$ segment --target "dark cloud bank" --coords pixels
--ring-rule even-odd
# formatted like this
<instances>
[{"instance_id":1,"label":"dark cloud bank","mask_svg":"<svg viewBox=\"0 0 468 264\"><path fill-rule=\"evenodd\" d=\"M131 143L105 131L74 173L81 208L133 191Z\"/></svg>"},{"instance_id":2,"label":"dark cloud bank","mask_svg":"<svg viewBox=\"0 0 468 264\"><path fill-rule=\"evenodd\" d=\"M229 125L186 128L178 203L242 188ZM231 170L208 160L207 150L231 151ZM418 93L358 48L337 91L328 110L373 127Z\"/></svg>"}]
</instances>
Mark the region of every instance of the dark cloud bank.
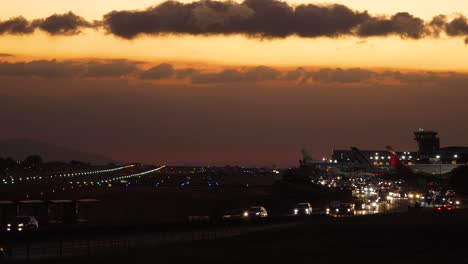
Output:
<instances>
[{"instance_id":1,"label":"dark cloud bank","mask_svg":"<svg viewBox=\"0 0 468 264\"><path fill-rule=\"evenodd\" d=\"M454 37L466 37L465 42L468 42L468 19L460 14L450 20L447 16L441 15L436 16L430 21L425 21L406 12L401 12L388 16L374 16L365 11L357 11L343 5L337 4L318 5L314 4L304 4L292 6L285 2L272 0L246 0L241 3L230 1L210 1L204 0L190 3L182 3L174 1L167 1L144 10L130 11L113 11L105 15L101 21L88 22L83 18L70 12L65 14L56 14L47 18L29 21L21 16L0 22L0 34L29 34L38 29L53 35L74 35L86 28L105 28L107 32L125 39L133 39L141 35L180 34L203 35L221 35L242 34L250 37L269 38L282 38L294 35L302 37L332 37L349 36L366 37L396 35L402 38L417 39L428 37L437 37L441 32Z\"/></svg>"},{"instance_id":2,"label":"dark cloud bank","mask_svg":"<svg viewBox=\"0 0 468 264\"><path fill-rule=\"evenodd\" d=\"M422 72L378 71L356 68L343 69L339 68L326 68L310 70L300 67L294 70L286 71L265 66L233 68L227 68L214 71L206 71L202 69L190 68L178 68L168 63L163 63L146 69L141 66L141 62L126 60L96 60L84 62L75 61L36 60L28 62L0 62L0 77L13 78L70 79L126 79L155 82L163 80L179 80L201 85L218 84L266 82L270 81L295 83L297 85L312 84L331 85L377 85L381 83L390 83L428 85L438 85L445 86L449 84L462 85L468 83L468 74L452 72Z\"/></svg>"}]
</instances>

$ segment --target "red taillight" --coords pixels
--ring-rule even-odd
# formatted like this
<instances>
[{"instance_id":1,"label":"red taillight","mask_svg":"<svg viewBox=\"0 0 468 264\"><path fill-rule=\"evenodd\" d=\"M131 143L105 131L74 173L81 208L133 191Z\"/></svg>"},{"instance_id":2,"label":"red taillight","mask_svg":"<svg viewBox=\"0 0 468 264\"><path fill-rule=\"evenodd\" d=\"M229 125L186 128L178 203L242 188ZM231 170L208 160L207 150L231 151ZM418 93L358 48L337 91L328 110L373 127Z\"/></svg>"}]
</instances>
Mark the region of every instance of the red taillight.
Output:
<instances>
[{"instance_id":1,"label":"red taillight","mask_svg":"<svg viewBox=\"0 0 468 264\"><path fill-rule=\"evenodd\" d=\"M447 207L447 211L448 209L449 211L453 209L449 207Z\"/></svg>"},{"instance_id":2,"label":"red taillight","mask_svg":"<svg viewBox=\"0 0 468 264\"><path fill-rule=\"evenodd\" d=\"M438 207L437 210L440 211L441 211L441 207Z\"/></svg>"}]
</instances>

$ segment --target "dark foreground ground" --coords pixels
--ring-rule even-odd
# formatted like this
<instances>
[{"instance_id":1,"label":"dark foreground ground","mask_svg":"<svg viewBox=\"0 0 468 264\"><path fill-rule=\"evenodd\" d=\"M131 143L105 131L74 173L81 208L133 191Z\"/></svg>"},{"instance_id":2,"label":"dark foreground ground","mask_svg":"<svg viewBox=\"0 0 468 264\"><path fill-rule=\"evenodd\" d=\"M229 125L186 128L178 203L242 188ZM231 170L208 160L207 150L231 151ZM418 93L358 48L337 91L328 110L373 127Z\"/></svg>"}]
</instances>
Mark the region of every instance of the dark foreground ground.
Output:
<instances>
[{"instance_id":1,"label":"dark foreground ground","mask_svg":"<svg viewBox=\"0 0 468 264\"><path fill-rule=\"evenodd\" d=\"M35 263L250 263L255 262L264 263L268 262L281 263L462 263L468 263L468 249L466 243L468 232L468 211L464 210L445 215L430 213L410 213L397 215L373 216L346 218L335 218L321 217L305 220L304 224L286 229L258 232L237 237L206 241L191 242L147 248L131 248L97 256L66 259L41 261Z\"/></svg>"}]
</instances>

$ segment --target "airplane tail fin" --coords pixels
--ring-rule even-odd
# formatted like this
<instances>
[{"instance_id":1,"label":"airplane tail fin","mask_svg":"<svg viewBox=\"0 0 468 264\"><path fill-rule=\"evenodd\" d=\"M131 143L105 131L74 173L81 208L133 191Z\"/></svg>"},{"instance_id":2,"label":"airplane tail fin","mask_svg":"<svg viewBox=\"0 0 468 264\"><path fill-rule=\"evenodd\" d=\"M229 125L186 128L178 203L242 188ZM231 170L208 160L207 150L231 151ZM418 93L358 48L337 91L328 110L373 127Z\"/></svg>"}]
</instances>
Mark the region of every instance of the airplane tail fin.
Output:
<instances>
[{"instance_id":1,"label":"airplane tail fin","mask_svg":"<svg viewBox=\"0 0 468 264\"><path fill-rule=\"evenodd\" d=\"M398 171L400 172L407 173L412 173L411 169L404 165L400 160L397 154L391 146L387 146L386 148L389 153L390 153L391 165L394 168Z\"/></svg>"}]
</instances>

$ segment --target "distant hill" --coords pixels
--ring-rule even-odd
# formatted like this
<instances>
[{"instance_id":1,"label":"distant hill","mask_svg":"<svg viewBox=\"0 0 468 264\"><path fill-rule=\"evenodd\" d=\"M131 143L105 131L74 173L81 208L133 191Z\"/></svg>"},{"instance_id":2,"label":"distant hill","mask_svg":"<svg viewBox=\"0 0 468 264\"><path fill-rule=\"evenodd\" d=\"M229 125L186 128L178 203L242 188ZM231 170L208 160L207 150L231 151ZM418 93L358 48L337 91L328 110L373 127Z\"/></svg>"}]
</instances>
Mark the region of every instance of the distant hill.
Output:
<instances>
[{"instance_id":1,"label":"distant hill","mask_svg":"<svg viewBox=\"0 0 468 264\"><path fill-rule=\"evenodd\" d=\"M43 158L44 162L54 162L52 161L68 162L72 160L87 162L94 164L98 164L119 163L119 162L98 154L82 152L65 147L50 144L31 140L29 139L11 139L7 140L0 140L0 157L6 158L7 156L17 160L23 160L30 155L39 155Z\"/></svg>"}]
</instances>

